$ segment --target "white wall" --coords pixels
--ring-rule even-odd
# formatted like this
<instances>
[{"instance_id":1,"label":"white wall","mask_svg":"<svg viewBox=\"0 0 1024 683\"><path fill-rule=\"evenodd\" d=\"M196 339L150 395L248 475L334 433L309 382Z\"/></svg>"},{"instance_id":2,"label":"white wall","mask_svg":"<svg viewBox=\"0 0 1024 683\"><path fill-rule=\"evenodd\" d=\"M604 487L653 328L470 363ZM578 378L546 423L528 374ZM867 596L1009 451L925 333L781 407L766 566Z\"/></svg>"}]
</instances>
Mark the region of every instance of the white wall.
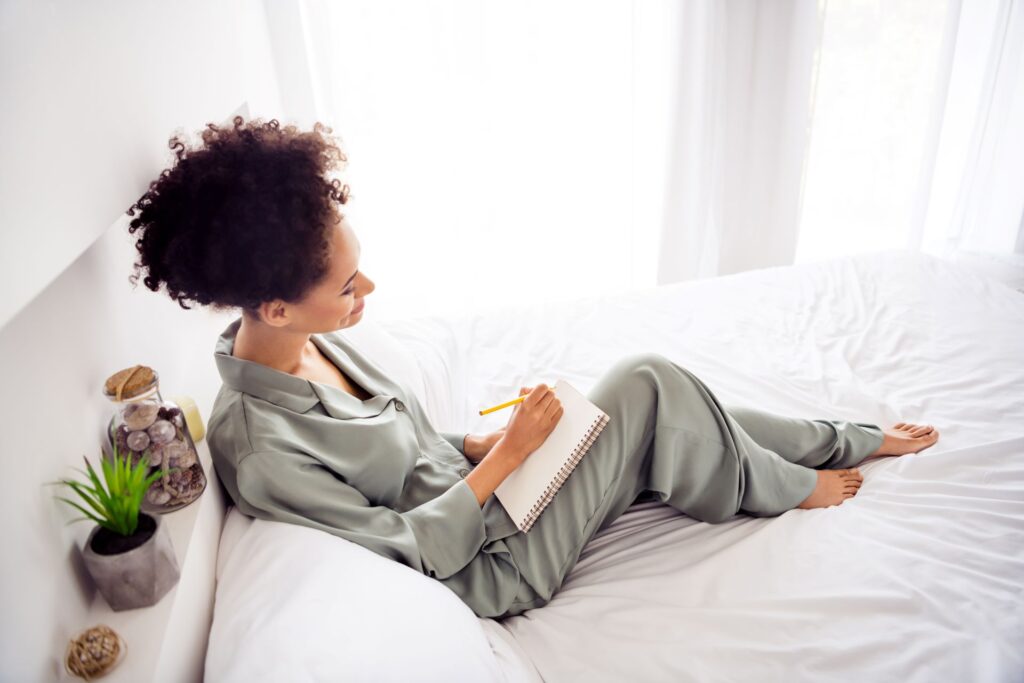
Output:
<instances>
[{"instance_id":1,"label":"white wall","mask_svg":"<svg viewBox=\"0 0 1024 683\"><path fill-rule=\"evenodd\" d=\"M166 138L177 128L194 131L229 114L246 94L252 96L254 114L261 115L278 100L273 53L285 58L277 65L287 79L293 114L310 115L300 70L302 53L278 38L272 48L262 4L239 0L189 1L170 3L113 1L84 3L65 0L5 0L0 3L0 83L3 87L0 121L4 158L0 168L0 277L0 327L7 322L100 236L115 218L146 190L151 172L167 159ZM297 12L288 6L270 2L274 22L294 24Z\"/></svg>"},{"instance_id":2,"label":"white wall","mask_svg":"<svg viewBox=\"0 0 1024 683\"><path fill-rule=\"evenodd\" d=\"M135 252L124 212L172 160L166 139L179 127L193 134L207 122L221 122L246 101L253 116L285 118L310 114L303 104L281 111L272 55L288 46L272 45L263 4L238 0L189 0L172 3L5 0L0 5L0 128L4 140L0 165L0 397L0 450L4 463L0 515L4 554L0 578L0 679L15 681L56 680L68 638L89 625L83 620L94 590L81 564L80 550L91 524L65 524L77 516L44 482L72 476L85 455L97 462L102 426L110 405L101 394L103 380L114 371L141 362L161 373L163 395L192 394L206 419L219 382L212 356L216 337L228 320L201 310L185 311L165 296L127 282Z\"/></svg>"}]
</instances>

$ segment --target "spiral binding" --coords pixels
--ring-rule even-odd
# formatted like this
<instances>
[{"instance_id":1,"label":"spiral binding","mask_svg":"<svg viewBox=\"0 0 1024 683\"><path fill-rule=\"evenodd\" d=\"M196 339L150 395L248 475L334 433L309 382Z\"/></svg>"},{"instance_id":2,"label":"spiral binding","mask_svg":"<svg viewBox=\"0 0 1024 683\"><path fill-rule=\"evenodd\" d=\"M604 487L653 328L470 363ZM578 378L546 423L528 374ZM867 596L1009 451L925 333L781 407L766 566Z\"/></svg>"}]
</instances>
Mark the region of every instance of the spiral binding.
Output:
<instances>
[{"instance_id":1,"label":"spiral binding","mask_svg":"<svg viewBox=\"0 0 1024 683\"><path fill-rule=\"evenodd\" d=\"M610 419L608 415L602 413L590 426L586 435L574 448L571 456L562 467L523 520L519 526L524 533L529 531L536 520L553 498L583 457L587 453Z\"/></svg>"}]
</instances>

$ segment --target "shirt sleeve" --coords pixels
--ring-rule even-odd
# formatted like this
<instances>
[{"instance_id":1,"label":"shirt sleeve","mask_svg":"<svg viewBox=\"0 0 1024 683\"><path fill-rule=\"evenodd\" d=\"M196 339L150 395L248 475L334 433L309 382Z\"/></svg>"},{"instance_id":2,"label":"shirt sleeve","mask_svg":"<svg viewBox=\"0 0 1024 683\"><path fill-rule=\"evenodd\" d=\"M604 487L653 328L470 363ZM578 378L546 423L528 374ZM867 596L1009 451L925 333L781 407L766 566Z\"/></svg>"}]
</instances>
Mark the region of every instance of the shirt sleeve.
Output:
<instances>
[{"instance_id":1,"label":"shirt sleeve","mask_svg":"<svg viewBox=\"0 0 1024 683\"><path fill-rule=\"evenodd\" d=\"M439 432L441 436L460 452L461 454L465 455L464 444L464 440L467 434L461 433Z\"/></svg>"},{"instance_id":2,"label":"shirt sleeve","mask_svg":"<svg viewBox=\"0 0 1024 683\"><path fill-rule=\"evenodd\" d=\"M309 456L278 452L256 452L245 457L239 465L237 475L239 511L254 517L303 525L323 530L361 545L381 555L398 561L434 578L446 579L468 565L486 541L483 512L472 489L462 478L439 496L401 514L386 506L372 505L363 494L334 475L328 468Z\"/></svg>"}]
</instances>

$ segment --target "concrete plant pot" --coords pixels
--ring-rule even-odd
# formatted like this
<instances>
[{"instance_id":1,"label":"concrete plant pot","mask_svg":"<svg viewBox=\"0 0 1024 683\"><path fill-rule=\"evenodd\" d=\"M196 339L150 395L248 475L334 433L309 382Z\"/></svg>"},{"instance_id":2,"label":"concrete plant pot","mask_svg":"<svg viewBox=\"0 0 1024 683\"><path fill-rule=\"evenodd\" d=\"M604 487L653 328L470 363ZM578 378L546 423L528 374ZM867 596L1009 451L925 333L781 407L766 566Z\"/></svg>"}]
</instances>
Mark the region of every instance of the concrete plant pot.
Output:
<instances>
[{"instance_id":1,"label":"concrete plant pot","mask_svg":"<svg viewBox=\"0 0 1024 683\"><path fill-rule=\"evenodd\" d=\"M138 527L133 536L120 536L98 525L90 533L83 552L84 562L98 589L113 610L118 611L154 605L179 581L180 569L165 524L160 515L149 515L140 511ZM118 546L127 548L119 553Z\"/></svg>"}]
</instances>

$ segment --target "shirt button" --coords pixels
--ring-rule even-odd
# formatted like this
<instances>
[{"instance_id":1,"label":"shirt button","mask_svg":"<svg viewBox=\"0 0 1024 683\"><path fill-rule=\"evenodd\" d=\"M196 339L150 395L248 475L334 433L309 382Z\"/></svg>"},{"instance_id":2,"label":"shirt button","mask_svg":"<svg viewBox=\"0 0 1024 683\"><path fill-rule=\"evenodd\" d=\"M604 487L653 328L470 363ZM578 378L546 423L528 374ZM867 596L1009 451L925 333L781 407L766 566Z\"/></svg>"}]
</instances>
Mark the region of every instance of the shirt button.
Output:
<instances>
[{"instance_id":1,"label":"shirt button","mask_svg":"<svg viewBox=\"0 0 1024 683\"><path fill-rule=\"evenodd\" d=\"M401 401L397 400L396 399L396 404L395 406L397 411L404 411L405 407L404 405Z\"/></svg>"},{"instance_id":2,"label":"shirt button","mask_svg":"<svg viewBox=\"0 0 1024 683\"><path fill-rule=\"evenodd\" d=\"M458 471L460 477L464 478L468 475L469 471L468 469L464 468L460 468Z\"/></svg>"}]
</instances>

